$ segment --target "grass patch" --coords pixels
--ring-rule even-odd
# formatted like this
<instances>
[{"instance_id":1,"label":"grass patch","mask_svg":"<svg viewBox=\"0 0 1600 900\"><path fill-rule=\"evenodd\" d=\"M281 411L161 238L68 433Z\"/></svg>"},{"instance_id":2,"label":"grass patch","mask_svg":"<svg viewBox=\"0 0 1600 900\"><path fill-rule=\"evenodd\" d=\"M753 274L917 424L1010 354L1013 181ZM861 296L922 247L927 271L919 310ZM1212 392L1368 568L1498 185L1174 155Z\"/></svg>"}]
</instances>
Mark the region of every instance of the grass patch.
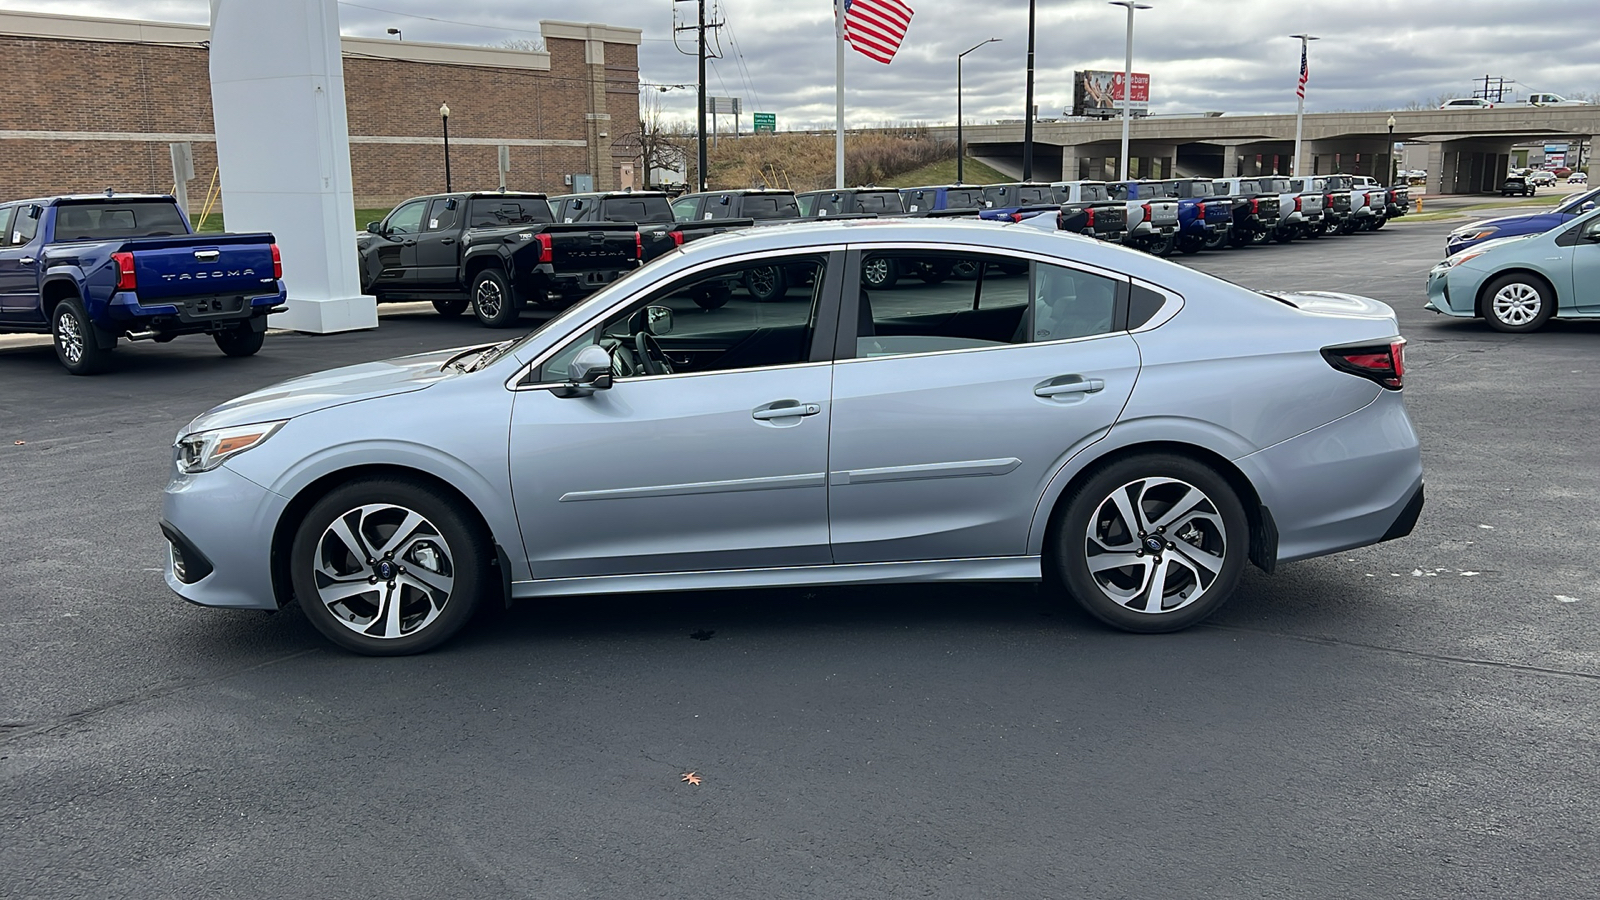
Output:
<instances>
[{"instance_id":1,"label":"grass patch","mask_svg":"<svg viewBox=\"0 0 1600 900\"><path fill-rule=\"evenodd\" d=\"M364 230L368 222L380 221L391 211L388 207L373 209L357 209L353 211L353 223L355 230L360 231ZM200 221L193 223L197 233L218 233L227 231L224 221L223 214L219 212L214 212Z\"/></svg>"},{"instance_id":2,"label":"grass patch","mask_svg":"<svg viewBox=\"0 0 1600 900\"><path fill-rule=\"evenodd\" d=\"M888 179L887 186L904 187L951 184L956 182L956 161L952 158L931 163ZM1014 180L988 165L968 157L964 163L964 181L970 184L985 184L1008 183Z\"/></svg>"},{"instance_id":3,"label":"grass patch","mask_svg":"<svg viewBox=\"0 0 1600 900\"><path fill-rule=\"evenodd\" d=\"M1553 204L1552 196L1520 198L1516 200L1506 200L1481 203L1432 212L1426 211L1426 195L1423 195L1424 212L1411 212L1396 222L1427 222L1442 221L1457 218L1469 218L1484 212L1512 208L1536 207L1541 208L1551 207L1560 202L1560 198L1556 198Z\"/></svg>"}]
</instances>

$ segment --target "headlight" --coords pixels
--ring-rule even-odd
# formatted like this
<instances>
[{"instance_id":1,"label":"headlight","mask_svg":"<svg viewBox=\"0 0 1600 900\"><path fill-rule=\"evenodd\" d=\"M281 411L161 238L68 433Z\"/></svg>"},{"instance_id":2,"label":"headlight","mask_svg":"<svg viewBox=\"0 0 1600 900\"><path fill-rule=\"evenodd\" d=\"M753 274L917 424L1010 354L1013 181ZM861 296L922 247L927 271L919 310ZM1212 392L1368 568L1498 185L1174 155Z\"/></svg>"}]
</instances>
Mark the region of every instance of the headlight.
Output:
<instances>
[{"instance_id":1,"label":"headlight","mask_svg":"<svg viewBox=\"0 0 1600 900\"><path fill-rule=\"evenodd\" d=\"M1482 255L1489 251L1486 249L1481 249L1473 248L1453 254L1442 261L1441 266L1447 268L1456 266Z\"/></svg>"},{"instance_id":2,"label":"headlight","mask_svg":"<svg viewBox=\"0 0 1600 900\"><path fill-rule=\"evenodd\" d=\"M1483 228L1474 230L1467 230L1451 233L1450 238L1451 242L1468 241L1477 241L1486 239L1494 235L1498 230L1498 228Z\"/></svg>"},{"instance_id":3,"label":"headlight","mask_svg":"<svg viewBox=\"0 0 1600 900\"><path fill-rule=\"evenodd\" d=\"M261 444L285 424L284 420L191 433L177 440L177 465L180 471L186 473L204 472L215 468L227 459Z\"/></svg>"}]
</instances>

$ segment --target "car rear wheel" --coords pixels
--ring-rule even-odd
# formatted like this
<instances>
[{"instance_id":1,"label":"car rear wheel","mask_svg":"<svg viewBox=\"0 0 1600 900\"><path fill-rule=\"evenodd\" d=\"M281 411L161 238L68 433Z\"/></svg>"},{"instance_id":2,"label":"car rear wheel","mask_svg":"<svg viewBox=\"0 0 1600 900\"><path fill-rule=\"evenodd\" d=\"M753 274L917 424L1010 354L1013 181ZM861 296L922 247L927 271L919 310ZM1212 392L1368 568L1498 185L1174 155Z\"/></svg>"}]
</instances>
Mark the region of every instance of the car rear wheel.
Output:
<instances>
[{"instance_id":1,"label":"car rear wheel","mask_svg":"<svg viewBox=\"0 0 1600 900\"><path fill-rule=\"evenodd\" d=\"M1250 525L1237 494L1218 472L1194 460L1173 454L1149 454L1120 459L1096 473L1075 489L1063 504L1054 533L1053 561L1068 593L1091 615L1111 626L1131 632L1168 632L1190 627L1215 612L1233 592L1246 561Z\"/></svg>"},{"instance_id":2,"label":"car rear wheel","mask_svg":"<svg viewBox=\"0 0 1600 900\"><path fill-rule=\"evenodd\" d=\"M213 333L213 338L220 351L228 357L240 358L252 356L260 350L264 343L265 332L255 330L247 323L227 330Z\"/></svg>"},{"instance_id":3,"label":"car rear wheel","mask_svg":"<svg viewBox=\"0 0 1600 900\"><path fill-rule=\"evenodd\" d=\"M1494 330L1510 333L1526 333L1538 330L1553 316L1555 299L1547 284L1530 276L1521 274L1508 274L1494 280L1485 288L1481 314Z\"/></svg>"},{"instance_id":4,"label":"car rear wheel","mask_svg":"<svg viewBox=\"0 0 1600 900\"><path fill-rule=\"evenodd\" d=\"M59 361L68 372L75 375L92 375L103 371L109 363L109 354L98 345L92 324L80 300L74 296L59 302L52 312L52 333L55 351Z\"/></svg>"},{"instance_id":5,"label":"car rear wheel","mask_svg":"<svg viewBox=\"0 0 1600 900\"><path fill-rule=\"evenodd\" d=\"M469 620L489 579L491 554L489 542L458 503L419 483L396 479L366 479L339 486L312 506L298 527L289 556L294 593L309 620L329 641L364 655L389 656L425 652L451 637Z\"/></svg>"},{"instance_id":6,"label":"car rear wheel","mask_svg":"<svg viewBox=\"0 0 1600 900\"><path fill-rule=\"evenodd\" d=\"M519 318L520 306L503 273L497 269L490 268L479 272L474 278L471 289L472 302L475 316L481 324L493 328L502 328L514 326Z\"/></svg>"},{"instance_id":7,"label":"car rear wheel","mask_svg":"<svg viewBox=\"0 0 1600 900\"><path fill-rule=\"evenodd\" d=\"M432 305L440 316L448 318L458 317L465 312L469 301L462 299L454 300L438 300L432 301Z\"/></svg>"},{"instance_id":8,"label":"car rear wheel","mask_svg":"<svg viewBox=\"0 0 1600 900\"><path fill-rule=\"evenodd\" d=\"M1229 244L1231 236L1231 229L1226 227L1219 227L1213 234L1204 241L1204 249L1209 250L1220 250L1225 248Z\"/></svg>"},{"instance_id":9,"label":"car rear wheel","mask_svg":"<svg viewBox=\"0 0 1600 900\"><path fill-rule=\"evenodd\" d=\"M899 276L898 267L893 260L883 257L869 257L861 263L861 278L862 286L870 290L883 290L893 287Z\"/></svg>"},{"instance_id":10,"label":"car rear wheel","mask_svg":"<svg viewBox=\"0 0 1600 900\"><path fill-rule=\"evenodd\" d=\"M759 302L769 302L780 300L786 295L788 286L784 268L777 266L766 266L747 270L744 276L744 286L751 297Z\"/></svg>"},{"instance_id":11,"label":"car rear wheel","mask_svg":"<svg viewBox=\"0 0 1600 900\"><path fill-rule=\"evenodd\" d=\"M1168 257L1173 253L1176 245L1176 234L1169 233L1159 236L1149 238L1145 246L1146 252L1159 257Z\"/></svg>"}]
</instances>

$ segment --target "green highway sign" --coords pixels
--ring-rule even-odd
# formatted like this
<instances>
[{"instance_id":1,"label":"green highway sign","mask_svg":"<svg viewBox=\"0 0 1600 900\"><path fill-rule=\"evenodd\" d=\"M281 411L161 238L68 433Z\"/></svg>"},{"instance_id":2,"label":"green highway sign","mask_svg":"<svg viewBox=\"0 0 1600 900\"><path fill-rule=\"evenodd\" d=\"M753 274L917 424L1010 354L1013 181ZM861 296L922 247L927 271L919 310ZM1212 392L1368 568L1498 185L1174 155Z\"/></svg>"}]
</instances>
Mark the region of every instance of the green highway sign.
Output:
<instances>
[{"instance_id":1,"label":"green highway sign","mask_svg":"<svg viewBox=\"0 0 1600 900\"><path fill-rule=\"evenodd\" d=\"M758 112L753 114L754 131L757 133L775 133L776 129L776 115L772 113L762 113Z\"/></svg>"}]
</instances>

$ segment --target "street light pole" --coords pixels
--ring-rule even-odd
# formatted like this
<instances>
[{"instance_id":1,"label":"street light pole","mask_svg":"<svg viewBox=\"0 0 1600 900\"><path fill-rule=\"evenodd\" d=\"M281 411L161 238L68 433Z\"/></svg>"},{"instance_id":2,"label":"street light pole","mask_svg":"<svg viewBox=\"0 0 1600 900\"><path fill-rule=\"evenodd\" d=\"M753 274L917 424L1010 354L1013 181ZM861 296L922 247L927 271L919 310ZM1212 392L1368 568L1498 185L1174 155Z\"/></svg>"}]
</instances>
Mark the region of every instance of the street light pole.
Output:
<instances>
[{"instance_id":1,"label":"street light pole","mask_svg":"<svg viewBox=\"0 0 1600 900\"><path fill-rule=\"evenodd\" d=\"M449 107L445 104L441 104L439 110L443 130L445 175L446 181L446 193L452 192L451 179L448 128Z\"/></svg>"},{"instance_id":2,"label":"street light pole","mask_svg":"<svg viewBox=\"0 0 1600 900\"><path fill-rule=\"evenodd\" d=\"M1027 43L1024 134L1022 181L1027 182L1032 180L1034 118L1034 72L1035 50L1035 0L1029 0Z\"/></svg>"},{"instance_id":3,"label":"street light pole","mask_svg":"<svg viewBox=\"0 0 1600 900\"><path fill-rule=\"evenodd\" d=\"M1294 157L1292 162L1291 171L1291 176L1299 176L1301 172L1304 101L1304 87L1297 87L1298 100L1294 149ZM1289 36L1300 40L1302 47L1302 57L1303 65L1306 58L1308 42L1320 38L1307 34L1297 34Z\"/></svg>"},{"instance_id":4,"label":"street light pole","mask_svg":"<svg viewBox=\"0 0 1600 900\"><path fill-rule=\"evenodd\" d=\"M1131 106L1132 83L1131 85L1134 18L1134 12L1138 9L1151 9L1150 5L1138 3L1133 0L1110 0L1110 5L1124 6L1127 10L1125 65L1123 87L1122 124L1118 177L1122 180L1129 180L1130 132Z\"/></svg>"},{"instance_id":5,"label":"street light pole","mask_svg":"<svg viewBox=\"0 0 1600 900\"><path fill-rule=\"evenodd\" d=\"M1392 188L1397 178L1397 161L1394 154L1394 129L1397 121L1393 115L1390 115L1387 120L1388 136L1388 154L1390 157L1390 170L1388 183Z\"/></svg>"},{"instance_id":6,"label":"street light pole","mask_svg":"<svg viewBox=\"0 0 1600 900\"><path fill-rule=\"evenodd\" d=\"M957 184L964 183L964 153L965 155L963 132L962 92L962 80L961 67L963 58L972 52L989 43L999 41L999 38L990 38L958 54L958 84L957 97L958 101L957 138L958 149L957 158Z\"/></svg>"}]
</instances>

